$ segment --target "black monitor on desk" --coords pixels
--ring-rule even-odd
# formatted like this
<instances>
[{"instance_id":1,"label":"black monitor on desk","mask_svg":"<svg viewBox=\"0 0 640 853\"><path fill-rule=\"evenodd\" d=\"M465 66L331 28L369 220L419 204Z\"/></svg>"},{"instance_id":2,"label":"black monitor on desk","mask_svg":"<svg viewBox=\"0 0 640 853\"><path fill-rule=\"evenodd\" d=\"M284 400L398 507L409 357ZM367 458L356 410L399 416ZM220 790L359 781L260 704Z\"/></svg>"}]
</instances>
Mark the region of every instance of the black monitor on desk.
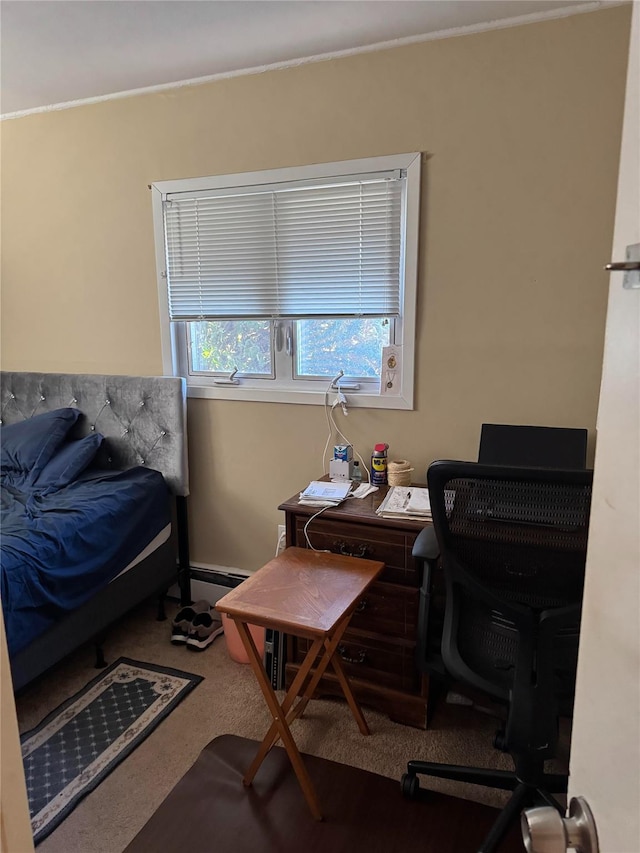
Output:
<instances>
[{"instance_id":1,"label":"black monitor on desk","mask_svg":"<svg viewBox=\"0 0 640 853\"><path fill-rule=\"evenodd\" d=\"M502 465L562 469L584 469L586 465L587 441L587 429L518 425L493 424L482 424L478 462L489 465Z\"/></svg>"}]
</instances>

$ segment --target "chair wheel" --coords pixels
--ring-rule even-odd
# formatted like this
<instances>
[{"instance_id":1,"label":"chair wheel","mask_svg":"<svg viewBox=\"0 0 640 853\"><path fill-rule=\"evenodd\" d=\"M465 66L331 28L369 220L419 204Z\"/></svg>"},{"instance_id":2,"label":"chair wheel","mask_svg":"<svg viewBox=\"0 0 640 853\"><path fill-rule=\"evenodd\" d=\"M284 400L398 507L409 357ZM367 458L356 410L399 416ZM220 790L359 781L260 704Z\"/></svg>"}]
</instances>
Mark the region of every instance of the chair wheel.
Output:
<instances>
[{"instance_id":1,"label":"chair wheel","mask_svg":"<svg viewBox=\"0 0 640 853\"><path fill-rule=\"evenodd\" d=\"M418 797L419 787L419 778L415 775L405 773L401 778L401 786L402 796L406 799L414 800Z\"/></svg>"},{"instance_id":2,"label":"chair wheel","mask_svg":"<svg viewBox=\"0 0 640 853\"><path fill-rule=\"evenodd\" d=\"M506 752L506 739L504 730L498 730L495 735L493 743L494 748L501 751Z\"/></svg>"}]
</instances>

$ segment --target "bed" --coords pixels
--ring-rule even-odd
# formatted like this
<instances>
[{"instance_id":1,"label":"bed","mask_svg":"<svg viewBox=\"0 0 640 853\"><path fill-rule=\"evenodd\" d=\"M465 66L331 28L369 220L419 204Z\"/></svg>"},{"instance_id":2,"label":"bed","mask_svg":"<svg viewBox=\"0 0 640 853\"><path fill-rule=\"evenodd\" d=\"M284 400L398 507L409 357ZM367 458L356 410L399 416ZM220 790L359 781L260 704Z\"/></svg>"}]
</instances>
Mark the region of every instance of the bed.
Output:
<instances>
[{"instance_id":1,"label":"bed","mask_svg":"<svg viewBox=\"0 0 640 853\"><path fill-rule=\"evenodd\" d=\"M185 381L181 378L78 374L0 372L0 451L2 455L2 598L14 687L17 691L81 645L94 639L98 645L98 664L103 663L101 640L107 627L139 602L157 593L162 597L177 580L182 604L191 603L186 497L188 493Z\"/></svg>"}]
</instances>

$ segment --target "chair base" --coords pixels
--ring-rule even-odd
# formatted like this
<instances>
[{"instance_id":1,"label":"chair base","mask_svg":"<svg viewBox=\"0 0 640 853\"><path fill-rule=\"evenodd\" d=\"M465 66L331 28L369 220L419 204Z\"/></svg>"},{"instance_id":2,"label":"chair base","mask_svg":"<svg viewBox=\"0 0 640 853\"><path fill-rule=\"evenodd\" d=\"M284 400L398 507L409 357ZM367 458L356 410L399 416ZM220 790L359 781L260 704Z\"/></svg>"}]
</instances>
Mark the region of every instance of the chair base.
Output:
<instances>
[{"instance_id":1,"label":"chair base","mask_svg":"<svg viewBox=\"0 0 640 853\"><path fill-rule=\"evenodd\" d=\"M510 800L500 813L486 838L478 849L477 853L495 853L514 821L518 820L523 809L533 806L544 805L554 807L564 818L565 808L554 798L553 793L567 793L568 776L544 773L541 766L526 779L519 778L516 772L458 766L414 760L408 762L407 771L401 778L401 788L403 796L408 799L419 799L420 793L419 774L512 791Z\"/></svg>"}]
</instances>

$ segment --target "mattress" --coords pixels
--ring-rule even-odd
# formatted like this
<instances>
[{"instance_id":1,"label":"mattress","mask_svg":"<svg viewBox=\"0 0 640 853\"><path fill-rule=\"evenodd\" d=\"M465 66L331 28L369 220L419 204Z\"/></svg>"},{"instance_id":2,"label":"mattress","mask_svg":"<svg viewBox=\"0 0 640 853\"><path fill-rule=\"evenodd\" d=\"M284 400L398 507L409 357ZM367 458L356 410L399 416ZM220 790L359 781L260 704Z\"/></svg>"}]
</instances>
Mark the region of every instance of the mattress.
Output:
<instances>
[{"instance_id":1,"label":"mattress","mask_svg":"<svg viewBox=\"0 0 640 853\"><path fill-rule=\"evenodd\" d=\"M172 527L169 523L150 541L128 565L111 580L115 580L126 573L148 557L170 538Z\"/></svg>"},{"instance_id":2,"label":"mattress","mask_svg":"<svg viewBox=\"0 0 640 853\"><path fill-rule=\"evenodd\" d=\"M144 559L140 553L171 523L170 496L165 480L158 471L138 467L120 472L90 470L66 487L50 493L24 490L8 481L1 488L2 538L1 594L10 656L15 655L65 614L78 608L125 569Z\"/></svg>"}]
</instances>

